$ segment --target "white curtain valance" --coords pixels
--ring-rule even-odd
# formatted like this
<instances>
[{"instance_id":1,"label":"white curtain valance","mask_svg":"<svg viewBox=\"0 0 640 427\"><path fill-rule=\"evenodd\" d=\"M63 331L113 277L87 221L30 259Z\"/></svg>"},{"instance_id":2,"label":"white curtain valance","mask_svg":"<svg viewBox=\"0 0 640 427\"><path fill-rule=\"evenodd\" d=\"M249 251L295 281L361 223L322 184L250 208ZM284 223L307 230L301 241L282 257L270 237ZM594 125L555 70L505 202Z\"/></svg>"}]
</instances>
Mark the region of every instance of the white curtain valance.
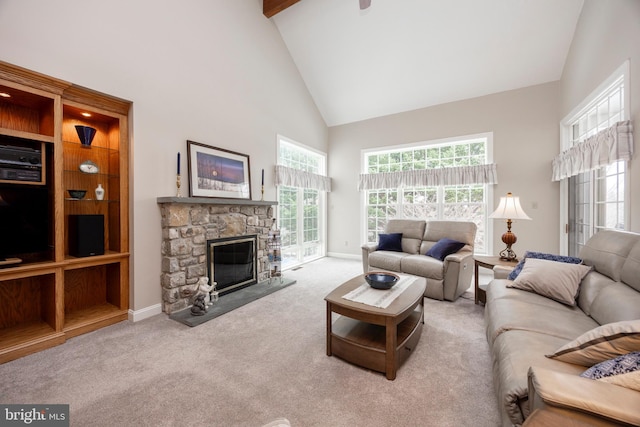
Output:
<instances>
[{"instance_id":1,"label":"white curtain valance","mask_svg":"<svg viewBox=\"0 0 640 427\"><path fill-rule=\"evenodd\" d=\"M316 174L280 165L275 165L275 182L276 186L288 186L292 187L313 189L327 192L331 192L331 178L326 176Z\"/></svg>"},{"instance_id":2,"label":"white curtain valance","mask_svg":"<svg viewBox=\"0 0 640 427\"><path fill-rule=\"evenodd\" d=\"M478 184L497 184L497 169L496 164L484 164L486 165L467 166L443 168L405 171L371 174L360 174L358 186L358 191L389 188L408 187L441 186Z\"/></svg>"},{"instance_id":3,"label":"white curtain valance","mask_svg":"<svg viewBox=\"0 0 640 427\"><path fill-rule=\"evenodd\" d=\"M552 162L552 181L559 181L566 178L607 165L619 160L631 160L633 153L633 144L632 125L630 121L621 121L606 129L599 132L556 156Z\"/></svg>"}]
</instances>

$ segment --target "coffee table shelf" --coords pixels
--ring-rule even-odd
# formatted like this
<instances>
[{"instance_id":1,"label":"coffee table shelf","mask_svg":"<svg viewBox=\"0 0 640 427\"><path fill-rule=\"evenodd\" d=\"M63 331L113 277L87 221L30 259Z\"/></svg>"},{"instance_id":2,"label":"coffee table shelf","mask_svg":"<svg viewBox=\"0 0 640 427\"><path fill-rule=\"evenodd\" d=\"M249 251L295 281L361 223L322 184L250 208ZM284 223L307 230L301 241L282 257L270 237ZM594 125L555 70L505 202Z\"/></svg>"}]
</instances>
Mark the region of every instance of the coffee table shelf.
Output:
<instances>
[{"instance_id":1,"label":"coffee table shelf","mask_svg":"<svg viewBox=\"0 0 640 427\"><path fill-rule=\"evenodd\" d=\"M333 323L332 332L332 353L336 356L355 364L379 372L386 373L386 326L376 325L363 322L340 315ZM397 344L395 350L398 367L405 361L417 344L422 330L422 308L414 310L412 314L397 326Z\"/></svg>"},{"instance_id":2,"label":"coffee table shelf","mask_svg":"<svg viewBox=\"0 0 640 427\"><path fill-rule=\"evenodd\" d=\"M388 380L395 379L397 370L411 353L418 343L424 323L424 313L423 296L426 285L424 278L418 278L386 308L379 308L343 299L342 296L364 283L363 276L359 276L338 287L325 298L327 302L327 355L334 355L346 361L375 371L385 373Z\"/></svg>"}]
</instances>

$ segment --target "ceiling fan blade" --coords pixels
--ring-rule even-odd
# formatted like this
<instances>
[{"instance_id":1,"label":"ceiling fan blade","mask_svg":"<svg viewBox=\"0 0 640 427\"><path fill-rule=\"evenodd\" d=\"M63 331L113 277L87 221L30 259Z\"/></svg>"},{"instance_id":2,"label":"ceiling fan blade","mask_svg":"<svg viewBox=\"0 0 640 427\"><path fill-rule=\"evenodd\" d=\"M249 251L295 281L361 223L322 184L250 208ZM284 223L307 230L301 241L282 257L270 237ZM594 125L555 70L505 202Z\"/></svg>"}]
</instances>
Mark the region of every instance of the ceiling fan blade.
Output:
<instances>
[{"instance_id":1,"label":"ceiling fan blade","mask_svg":"<svg viewBox=\"0 0 640 427\"><path fill-rule=\"evenodd\" d=\"M360 9L363 10L369 8L371 4L371 0L359 0Z\"/></svg>"}]
</instances>

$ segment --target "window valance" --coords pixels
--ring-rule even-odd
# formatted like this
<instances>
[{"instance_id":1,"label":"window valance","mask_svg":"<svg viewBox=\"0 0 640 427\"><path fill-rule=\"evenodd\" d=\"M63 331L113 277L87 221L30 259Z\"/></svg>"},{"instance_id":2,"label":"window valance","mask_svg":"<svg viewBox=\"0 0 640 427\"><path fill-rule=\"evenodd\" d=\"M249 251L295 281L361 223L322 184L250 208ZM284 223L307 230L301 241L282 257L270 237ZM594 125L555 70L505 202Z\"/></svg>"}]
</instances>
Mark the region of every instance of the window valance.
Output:
<instances>
[{"instance_id":1,"label":"window valance","mask_svg":"<svg viewBox=\"0 0 640 427\"><path fill-rule=\"evenodd\" d=\"M619 160L631 160L633 153L633 147L632 125L630 121L621 121L608 128L603 130L559 154L552 162L552 181L559 181L566 178L607 165Z\"/></svg>"},{"instance_id":2,"label":"window valance","mask_svg":"<svg viewBox=\"0 0 640 427\"><path fill-rule=\"evenodd\" d=\"M316 174L280 165L275 165L275 182L276 186L288 186L292 187L313 189L327 192L331 192L331 178L326 176Z\"/></svg>"},{"instance_id":3,"label":"window valance","mask_svg":"<svg viewBox=\"0 0 640 427\"><path fill-rule=\"evenodd\" d=\"M408 187L443 186L458 185L481 184L497 184L497 168L496 164L487 164L483 165L467 166L429 169L370 174L360 174L358 186L358 190L365 190L391 188Z\"/></svg>"}]
</instances>

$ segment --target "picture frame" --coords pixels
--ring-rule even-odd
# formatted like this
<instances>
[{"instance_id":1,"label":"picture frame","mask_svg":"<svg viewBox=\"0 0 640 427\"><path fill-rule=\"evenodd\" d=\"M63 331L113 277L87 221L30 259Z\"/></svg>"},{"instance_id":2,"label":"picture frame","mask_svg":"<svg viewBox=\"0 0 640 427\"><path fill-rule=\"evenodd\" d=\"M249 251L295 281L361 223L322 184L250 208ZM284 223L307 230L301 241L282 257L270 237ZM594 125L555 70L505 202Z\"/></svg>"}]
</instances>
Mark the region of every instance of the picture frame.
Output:
<instances>
[{"instance_id":1,"label":"picture frame","mask_svg":"<svg viewBox=\"0 0 640 427\"><path fill-rule=\"evenodd\" d=\"M189 183L189 197L205 197L220 198L251 199L250 170L249 156L244 154L188 140L187 144Z\"/></svg>"}]
</instances>

